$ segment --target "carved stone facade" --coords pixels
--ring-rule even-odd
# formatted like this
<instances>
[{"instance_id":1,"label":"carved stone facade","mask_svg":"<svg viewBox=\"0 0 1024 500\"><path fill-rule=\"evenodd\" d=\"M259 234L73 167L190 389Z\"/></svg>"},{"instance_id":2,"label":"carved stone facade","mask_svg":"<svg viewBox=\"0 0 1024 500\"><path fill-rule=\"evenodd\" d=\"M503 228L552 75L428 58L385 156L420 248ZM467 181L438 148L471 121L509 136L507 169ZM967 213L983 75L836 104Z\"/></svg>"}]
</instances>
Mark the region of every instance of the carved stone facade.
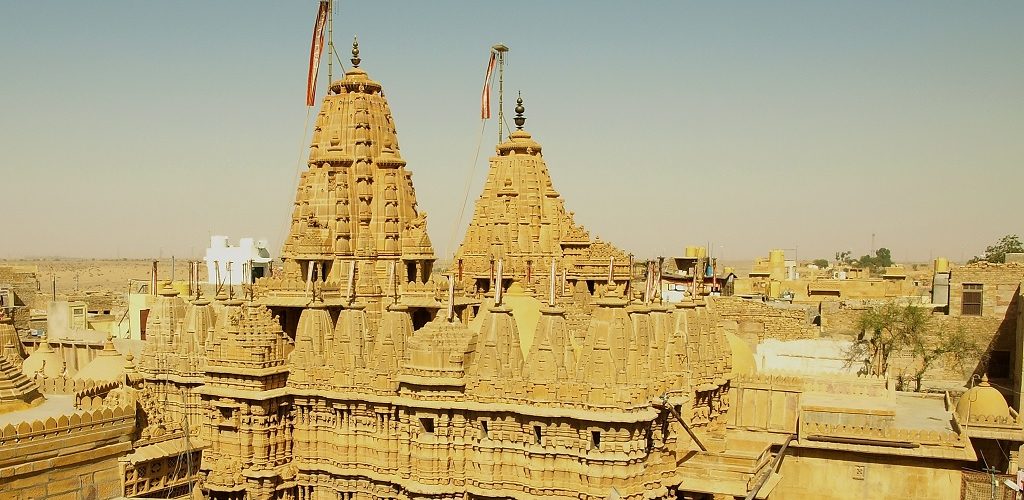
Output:
<instances>
[{"instance_id":1,"label":"carved stone facade","mask_svg":"<svg viewBox=\"0 0 1024 500\"><path fill-rule=\"evenodd\" d=\"M513 180L523 199L541 193L546 202L523 203L521 209L542 211L487 235L510 249L497 257L510 263L512 279L536 286L550 283L522 267L529 260L565 267L568 282L556 305L541 308L532 334L521 339L518 323L499 293L485 300L471 329L454 309L473 300L448 292L449 314L437 314L436 285L429 280L433 253L379 84L356 67L330 86L314 137L309 170L303 175L284 252L285 273L258 281L251 302L182 297L168 287L161 291L148 320L149 341L142 361L146 439L169 435L164 454L152 452L151 467L201 451L199 486L207 497L232 499L437 498L513 497L520 498L672 498L686 489L676 463L695 453L711 453L724 439L731 367L730 349L702 303L640 305L624 295L629 256L609 245L593 241L574 223L550 185L536 146L523 131L498 148ZM578 291L593 314L578 313L579 328L572 332L563 303L573 306ZM529 190L518 182L544 184Z\"/></svg>"},{"instance_id":2,"label":"carved stone facade","mask_svg":"<svg viewBox=\"0 0 1024 500\"><path fill-rule=\"evenodd\" d=\"M298 309L314 301L322 302L336 314L340 307L357 302L365 305L373 328L378 324L384 306L402 296L433 313L440 306L434 299L436 285L429 280L435 256L426 228L426 213L418 209L411 173L400 153L394 121L380 84L370 78L353 57L354 66L341 80L333 82L316 119L307 168L301 175L292 213L290 229L282 250L283 274L260 279L253 289L257 298L283 315L287 330L292 334L298 318Z\"/></svg>"},{"instance_id":3,"label":"carved stone facade","mask_svg":"<svg viewBox=\"0 0 1024 500\"><path fill-rule=\"evenodd\" d=\"M496 156L491 157L487 178L463 240L456 253L453 268L461 287L470 294L477 295L492 292L497 259L503 260L505 287L512 282L520 282L527 291L546 296L553 260L556 277L559 281L558 300L569 305L576 304L571 295L578 285L592 296L601 296L609 282L628 287L630 258L627 253L600 239L592 240L588 231L574 221L574 212L567 211L564 200L555 189L542 154L542 148L522 126L522 98L517 107L519 129L496 147Z\"/></svg>"}]
</instances>

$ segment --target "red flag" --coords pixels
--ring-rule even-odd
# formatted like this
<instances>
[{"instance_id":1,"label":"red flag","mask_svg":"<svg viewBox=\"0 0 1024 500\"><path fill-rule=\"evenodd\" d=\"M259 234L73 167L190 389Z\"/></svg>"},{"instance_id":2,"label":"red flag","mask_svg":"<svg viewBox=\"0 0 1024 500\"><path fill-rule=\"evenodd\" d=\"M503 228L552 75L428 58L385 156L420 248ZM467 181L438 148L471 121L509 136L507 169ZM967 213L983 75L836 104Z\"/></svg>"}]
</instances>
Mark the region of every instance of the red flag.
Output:
<instances>
[{"instance_id":1,"label":"red flag","mask_svg":"<svg viewBox=\"0 0 1024 500\"><path fill-rule=\"evenodd\" d=\"M493 72L496 62L497 53L495 51L491 51L481 98L481 119L488 119L491 117L490 102L490 90Z\"/></svg>"},{"instance_id":2,"label":"red flag","mask_svg":"<svg viewBox=\"0 0 1024 500\"><path fill-rule=\"evenodd\" d=\"M329 4L328 0L322 0L320 3L312 37L307 85L306 106L313 106L315 101L316 82L319 64L324 45L324 30L326 23L328 14Z\"/></svg>"}]
</instances>

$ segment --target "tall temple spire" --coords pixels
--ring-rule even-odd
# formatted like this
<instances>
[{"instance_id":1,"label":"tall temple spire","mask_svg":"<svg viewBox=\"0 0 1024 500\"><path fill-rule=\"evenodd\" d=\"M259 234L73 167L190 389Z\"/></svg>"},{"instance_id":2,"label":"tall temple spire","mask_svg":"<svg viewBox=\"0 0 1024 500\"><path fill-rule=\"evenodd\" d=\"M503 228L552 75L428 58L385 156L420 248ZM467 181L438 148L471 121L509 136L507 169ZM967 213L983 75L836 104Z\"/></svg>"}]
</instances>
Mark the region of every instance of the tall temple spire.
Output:
<instances>
[{"instance_id":1,"label":"tall temple spire","mask_svg":"<svg viewBox=\"0 0 1024 500\"><path fill-rule=\"evenodd\" d=\"M257 302L274 307L298 308L309 301L297 301L289 289L315 290L317 301L329 308L341 308L353 303L364 304L371 323L378 324L386 292L379 284L387 283L389 270L394 267L398 270L397 285L399 296L418 295L418 307L434 307L434 285L430 280L434 252L426 230L426 214L418 208L412 178L400 151L394 120L380 83L372 80L361 65L358 39L354 37L352 45L352 65L342 79L333 82L316 119L309 151L308 168L301 175L294 202L289 233L282 250L283 274L258 280L254 294ZM298 311L283 313L287 324L296 325ZM355 283L351 283L351 269L355 269Z\"/></svg>"},{"instance_id":2,"label":"tall temple spire","mask_svg":"<svg viewBox=\"0 0 1024 500\"><path fill-rule=\"evenodd\" d=\"M553 260L556 267L566 270L565 281L573 288L581 286L593 297L602 296L610 278L621 287L629 280L628 255L612 245L595 239L574 220L574 214L566 209L564 200L555 189L539 143L523 128L526 120L522 95L517 100L514 122L519 129L511 133L507 139L496 147L496 155L490 158L490 166L482 193L476 202L472 218L454 258L462 267L460 288L471 294L481 295L494 289L489 284L493 277L492 261L503 258L505 278L519 283L539 299L547 300L544 273L532 273L532 265ZM561 302L565 297L558 297L556 301Z\"/></svg>"}]
</instances>

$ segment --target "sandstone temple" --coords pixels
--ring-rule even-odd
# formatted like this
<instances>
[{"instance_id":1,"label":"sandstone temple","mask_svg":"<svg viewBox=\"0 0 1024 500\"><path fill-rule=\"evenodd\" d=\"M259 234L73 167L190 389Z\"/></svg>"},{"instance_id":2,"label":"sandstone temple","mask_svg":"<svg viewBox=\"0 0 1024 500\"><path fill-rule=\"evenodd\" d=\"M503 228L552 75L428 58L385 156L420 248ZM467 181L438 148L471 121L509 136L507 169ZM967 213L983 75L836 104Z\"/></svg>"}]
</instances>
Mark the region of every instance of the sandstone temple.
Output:
<instances>
[{"instance_id":1,"label":"sandstone temple","mask_svg":"<svg viewBox=\"0 0 1024 500\"><path fill-rule=\"evenodd\" d=\"M299 181L279 270L258 280L240 296L162 284L152 287L145 339L137 353L109 337L86 352L50 333L26 350L10 316L0 316L0 497L22 499L203 498L233 500L416 499L618 499L965 498L966 469L984 462L995 474L1017 471L1024 427L1022 418L985 376L962 396L900 392L887 377L798 374L761 369L726 305L697 295L669 303L650 279L634 279L631 255L585 231L554 187L539 144L525 128L525 103L517 100L516 130L497 144L474 214L449 270L434 270L436 257L382 85L370 78L353 43L351 69L331 83L316 120L308 164Z\"/></svg>"}]
</instances>

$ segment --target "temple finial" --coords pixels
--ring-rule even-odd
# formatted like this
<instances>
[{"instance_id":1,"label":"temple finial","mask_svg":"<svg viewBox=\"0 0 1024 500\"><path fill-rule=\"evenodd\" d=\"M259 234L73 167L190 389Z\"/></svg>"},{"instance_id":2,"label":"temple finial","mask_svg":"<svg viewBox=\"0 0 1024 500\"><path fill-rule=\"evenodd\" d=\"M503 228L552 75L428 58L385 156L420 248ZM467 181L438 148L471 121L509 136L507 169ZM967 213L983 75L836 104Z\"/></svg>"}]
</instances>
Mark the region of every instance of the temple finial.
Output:
<instances>
[{"instance_id":1,"label":"temple finial","mask_svg":"<svg viewBox=\"0 0 1024 500\"><path fill-rule=\"evenodd\" d=\"M522 114L526 111L523 105L523 100L521 96L521 92L520 91L517 100L517 104L515 108L516 116L514 120L518 130L522 130L525 123L526 119Z\"/></svg>"},{"instance_id":2,"label":"temple finial","mask_svg":"<svg viewBox=\"0 0 1024 500\"><path fill-rule=\"evenodd\" d=\"M358 39L354 36L352 47L352 57L350 60L354 67L358 68L361 61L359 56L359 52Z\"/></svg>"}]
</instances>

